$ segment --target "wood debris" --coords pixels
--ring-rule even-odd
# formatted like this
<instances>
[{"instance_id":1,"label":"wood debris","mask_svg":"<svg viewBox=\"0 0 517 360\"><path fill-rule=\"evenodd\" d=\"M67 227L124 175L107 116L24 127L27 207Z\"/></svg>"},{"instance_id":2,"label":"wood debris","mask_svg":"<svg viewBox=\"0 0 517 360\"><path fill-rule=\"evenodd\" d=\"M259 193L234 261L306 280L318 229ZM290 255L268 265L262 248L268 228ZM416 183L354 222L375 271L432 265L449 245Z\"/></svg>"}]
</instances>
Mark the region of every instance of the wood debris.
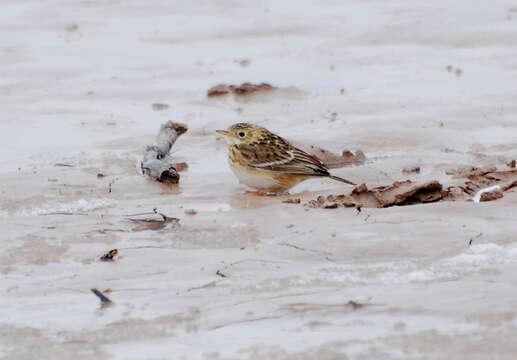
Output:
<instances>
[{"instance_id":1,"label":"wood debris","mask_svg":"<svg viewBox=\"0 0 517 360\"><path fill-rule=\"evenodd\" d=\"M491 191L489 192L485 192L481 194L480 199L481 202L487 201L491 201L499 199L503 197L503 195L502 191L498 189L498 190Z\"/></svg>"},{"instance_id":2,"label":"wood debris","mask_svg":"<svg viewBox=\"0 0 517 360\"><path fill-rule=\"evenodd\" d=\"M176 184L179 182L180 176L169 154L172 147L178 138L188 130L187 125L170 121L168 121L160 127L160 130L156 138L156 145L150 146L146 148L141 166L142 173L160 182L172 184Z\"/></svg>"},{"instance_id":3,"label":"wood debris","mask_svg":"<svg viewBox=\"0 0 517 360\"><path fill-rule=\"evenodd\" d=\"M411 167L406 167L401 170L402 173L407 175L410 174L419 174L421 170L420 166L409 166Z\"/></svg>"},{"instance_id":4,"label":"wood debris","mask_svg":"<svg viewBox=\"0 0 517 360\"><path fill-rule=\"evenodd\" d=\"M442 190L442 185L436 181L429 182L421 185L414 184L409 180L396 182L391 185L376 187L369 190L365 184L360 185L355 188L347 195L343 194L337 195L330 195L326 197L320 196L314 200L309 201L306 205L313 208L319 208L334 209L340 206L347 207L352 207L363 206L368 207L383 208L396 205L408 205L418 203L425 203L437 201L443 197Z\"/></svg>"},{"instance_id":5,"label":"wood debris","mask_svg":"<svg viewBox=\"0 0 517 360\"><path fill-rule=\"evenodd\" d=\"M228 276L225 274L220 271L222 270L217 270L216 272L216 276L217 275L223 278L227 278Z\"/></svg>"},{"instance_id":6,"label":"wood debris","mask_svg":"<svg viewBox=\"0 0 517 360\"><path fill-rule=\"evenodd\" d=\"M152 213L137 214L133 216L137 216L148 215L144 218L138 218L128 217L128 220L138 225L130 231L136 232L148 230L152 230L156 231L165 229L167 225L177 226L180 219L174 217L170 217L157 211L155 208Z\"/></svg>"},{"instance_id":7,"label":"wood debris","mask_svg":"<svg viewBox=\"0 0 517 360\"><path fill-rule=\"evenodd\" d=\"M169 105L168 104L160 103L153 103L152 105L152 109L155 111L163 111L168 109L169 107Z\"/></svg>"},{"instance_id":8,"label":"wood debris","mask_svg":"<svg viewBox=\"0 0 517 360\"><path fill-rule=\"evenodd\" d=\"M112 300L111 300L101 292L95 288L92 288L91 291L100 299L102 307L103 306L109 305L113 304Z\"/></svg>"},{"instance_id":9,"label":"wood debris","mask_svg":"<svg viewBox=\"0 0 517 360\"><path fill-rule=\"evenodd\" d=\"M254 84L247 82L240 85L229 85L221 84L214 86L207 91L207 97L213 97L227 95L231 93L238 96L247 95L261 91L265 91L277 89L268 83Z\"/></svg>"},{"instance_id":10,"label":"wood debris","mask_svg":"<svg viewBox=\"0 0 517 360\"><path fill-rule=\"evenodd\" d=\"M116 249L112 249L107 253L101 256L100 259L102 261L114 261L114 257L118 255L118 250Z\"/></svg>"},{"instance_id":11,"label":"wood debris","mask_svg":"<svg viewBox=\"0 0 517 360\"><path fill-rule=\"evenodd\" d=\"M467 179L463 183L445 188L436 180L420 184L415 183L410 180L396 181L390 185L374 187L370 189L364 184L355 187L350 193L324 196L320 195L315 199L309 201L304 205L313 208L334 209L340 207L363 207L384 208L392 206L400 206L429 203L439 201L472 200L474 195L479 194L479 201L492 201L502 198L504 192L517 186L517 170L497 170L493 168L483 169L472 167L465 167L447 171L455 179Z\"/></svg>"}]
</instances>

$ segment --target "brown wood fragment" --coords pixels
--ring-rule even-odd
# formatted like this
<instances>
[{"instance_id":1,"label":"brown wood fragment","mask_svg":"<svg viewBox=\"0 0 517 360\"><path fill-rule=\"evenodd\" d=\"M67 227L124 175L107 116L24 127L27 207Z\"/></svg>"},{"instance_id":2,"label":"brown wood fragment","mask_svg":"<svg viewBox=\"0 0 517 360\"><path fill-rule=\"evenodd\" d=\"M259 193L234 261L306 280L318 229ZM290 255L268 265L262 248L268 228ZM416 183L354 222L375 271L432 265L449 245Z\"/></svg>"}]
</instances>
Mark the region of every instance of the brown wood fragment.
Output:
<instances>
[{"instance_id":1,"label":"brown wood fragment","mask_svg":"<svg viewBox=\"0 0 517 360\"><path fill-rule=\"evenodd\" d=\"M169 108L169 106L168 104L160 103L153 103L152 105L152 109L155 111L163 111Z\"/></svg>"},{"instance_id":2,"label":"brown wood fragment","mask_svg":"<svg viewBox=\"0 0 517 360\"><path fill-rule=\"evenodd\" d=\"M95 288L92 288L91 291L100 299L101 303L103 306L108 305L113 303L112 300L111 300L101 292Z\"/></svg>"},{"instance_id":3,"label":"brown wood fragment","mask_svg":"<svg viewBox=\"0 0 517 360\"><path fill-rule=\"evenodd\" d=\"M416 173L414 174L419 174L421 169L420 166L414 166L410 167L406 167L401 170L402 173L406 175Z\"/></svg>"},{"instance_id":4,"label":"brown wood fragment","mask_svg":"<svg viewBox=\"0 0 517 360\"><path fill-rule=\"evenodd\" d=\"M117 249L113 249L99 258L101 259L99 260L104 261L114 261L114 257L118 255L118 251Z\"/></svg>"},{"instance_id":5,"label":"brown wood fragment","mask_svg":"<svg viewBox=\"0 0 517 360\"><path fill-rule=\"evenodd\" d=\"M210 88L207 92L207 97L213 97L225 95L232 93L237 96L249 95L261 91L272 90L276 88L267 83L254 84L247 82L237 86L231 85L219 84Z\"/></svg>"}]
</instances>

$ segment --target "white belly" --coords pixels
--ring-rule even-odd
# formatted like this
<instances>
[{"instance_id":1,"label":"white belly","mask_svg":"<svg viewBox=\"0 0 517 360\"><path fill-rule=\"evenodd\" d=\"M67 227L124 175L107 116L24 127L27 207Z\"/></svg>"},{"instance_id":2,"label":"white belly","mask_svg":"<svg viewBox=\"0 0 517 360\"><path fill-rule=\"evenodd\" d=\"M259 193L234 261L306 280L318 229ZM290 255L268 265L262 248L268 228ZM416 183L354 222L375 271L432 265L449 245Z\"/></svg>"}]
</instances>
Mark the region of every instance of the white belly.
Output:
<instances>
[{"instance_id":1,"label":"white belly","mask_svg":"<svg viewBox=\"0 0 517 360\"><path fill-rule=\"evenodd\" d=\"M271 187L277 185L273 178L263 174L260 174L259 171L248 170L240 166L233 166L230 162L230 167L235 175L239 180L240 183L257 189L263 189Z\"/></svg>"}]
</instances>

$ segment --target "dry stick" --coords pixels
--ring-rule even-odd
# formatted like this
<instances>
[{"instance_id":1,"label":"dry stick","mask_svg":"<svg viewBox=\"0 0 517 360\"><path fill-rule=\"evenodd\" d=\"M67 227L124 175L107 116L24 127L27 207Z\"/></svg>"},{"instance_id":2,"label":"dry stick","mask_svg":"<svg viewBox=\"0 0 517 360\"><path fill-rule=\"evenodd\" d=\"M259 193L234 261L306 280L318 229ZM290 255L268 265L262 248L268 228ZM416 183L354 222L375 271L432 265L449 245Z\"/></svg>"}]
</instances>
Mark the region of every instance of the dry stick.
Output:
<instances>
[{"instance_id":1,"label":"dry stick","mask_svg":"<svg viewBox=\"0 0 517 360\"><path fill-rule=\"evenodd\" d=\"M128 217L137 216L150 215L157 214L157 208L153 208L153 210L152 212L148 212L132 214L125 214L121 216L124 216Z\"/></svg>"},{"instance_id":2,"label":"dry stick","mask_svg":"<svg viewBox=\"0 0 517 360\"><path fill-rule=\"evenodd\" d=\"M101 292L95 288L92 288L91 291L100 299L101 303L105 305L106 304L112 304L113 302Z\"/></svg>"},{"instance_id":3,"label":"dry stick","mask_svg":"<svg viewBox=\"0 0 517 360\"><path fill-rule=\"evenodd\" d=\"M307 249L302 247L296 246L296 245L284 242L285 243L281 243L277 244L280 246L284 246L293 248L297 250L308 252L316 253L317 254L323 255L325 256L325 260L332 262L335 262L335 260L334 260L329 256L330 254L326 252L312 249Z\"/></svg>"},{"instance_id":4,"label":"dry stick","mask_svg":"<svg viewBox=\"0 0 517 360\"><path fill-rule=\"evenodd\" d=\"M180 177L170 156L169 155L172 147L178 138L180 136L188 130L188 127L184 124L168 121L161 126L156 138L156 145L150 146L147 147L142 161L140 165L142 173L160 182L175 184L179 182Z\"/></svg>"},{"instance_id":5,"label":"dry stick","mask_svg":"<svg viewBox=\"0 0 517 360\"><path fill-rule=\"evenodd\" d=\"M274 261L258 259L243 259L245 260L240 260L236 262L232 263L226 265L220 269L218 269L217 268L216 275L227 278L229 276L223 273L223 269L224 270L232 266L237 265L241 263L247 262L251 262L270 263L284 263L286 262L278 261Z\"/></svg>"},{"instance_id":6,"label":"dry stick","mask_svg":"<svg viewBox=\"0 0 517 360\"><path fill-rule=\"evenodd\" d=\"M476 239L482 236L483 234L482 232L480 233L474 237L471 237L468 244L470 247L472 244L474 239Z\"/></svg>"},{"instance_id":7,"label":"dry stick","mask_svg":"<svg viewBox=\"0 0 517 360\"><path fill-rule=\"evenodd\" d=\"M195 290L199 290L201 289L215 287L217 283L217 281L211 281L211 282L204 284L200 286L189 288L185 291L188 292Z\"/></svg>"},{"instance_id":8,"label":"dry stick","mask_svg":"<svg viewBox=\"0 0 517 360\"><path fill-rule=\"evenodd\" d=\"M244 304L256 302L261 302L270 300L274 300L282 298L291 297L296 297L308 295L319 295L327 293L333 293L338 292L343 290L341 289L333 289L331 290L317 291L309 292L291 293L265 297L259 298L257 297L250 300L243 300L233 303L232 306L238 306Z\"/></svg>"},{"instance_id":9,"label":"dry stick","mask_svg":"<svg viewBox=\"0 0 517 360\"><path fill-rule=\"evenodd\" d=\"M118 177L115 178L109 182L108 187L108 193L111 193L112 191L112 186L118 179Z\"/></svg>"},{"instance_id":10,"label":"dry stick","mask_svg":"<svg viewBox=\"0 0 517 360\"><path fill-rule=\"evenodd\" d=\"M229 277L223 273L219 270L217 270L216 273L216 275L220 276L224 278L225 278Z\"/></svg>"},{"instance_id":11,"label":"dry stick","mask_svg":"<svg viewBox=\"0 0 517 360\"><path fill-rule=\"evenodd\" d=\"M129 217L133 216L152 215L154 214L159 215L162 217L162 221L165 222L169 219L174 219L179 220L179 219L172 217L170 217L162 213L157 211L157 208L153 208L153 212L142 213L130 215L123 215L125 216L131 221L158 221L156 220L151 220L141 219L143 220L137 219L132 219Z\"/></svg>"},{"instance_id":12,"label":"dry stick","mask_svg":"<svg viewBox=\"0 0 517 360\"><path fill-rule=\"evenodd\" d=\"M210 330L215 330L229 326L232 326L238 324L253 322L266 320L275 319L279 319L288 315L275 315L271 316L268 316L260 317L238 321L230 322L225 324L219 325L213 326L215 327L210 328Z\"/></svg>"},{"instance_id":13,"label":"dry stick","mask_svg":"<svg viewBox=\"0 0 517 360\"><path fill-rule=\"evenodd\" d=\"M323 252L318 250L308 249L292 244L285 242L284 243L280 243L277 245L282 246L284 246L291 247L298 250L303 251L318 253L325 253Z\"/></svg>"}]
</instances>

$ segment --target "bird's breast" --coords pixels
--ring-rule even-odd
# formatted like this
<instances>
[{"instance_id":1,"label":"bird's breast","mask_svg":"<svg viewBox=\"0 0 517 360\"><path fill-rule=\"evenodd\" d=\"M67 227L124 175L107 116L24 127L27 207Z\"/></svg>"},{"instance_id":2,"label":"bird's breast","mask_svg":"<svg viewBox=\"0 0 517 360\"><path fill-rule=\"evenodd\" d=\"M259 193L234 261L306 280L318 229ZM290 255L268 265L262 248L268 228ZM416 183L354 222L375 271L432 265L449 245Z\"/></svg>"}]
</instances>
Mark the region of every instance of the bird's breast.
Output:
<instances>
[{"instance_id":1,"label":"bird's breast","mask_svg":"<svg viewBox=\"0 0 517 360\"><path fill-rule=\"evenodd\" d=\"M256 169L246 165L252 160L244 157L238 148L232 146L229 151L229 158L228 158L230 166L233 172L242 184L258 189L262 189L277 185L277 182L272 173L266 170Z\"/></svg>"}]
</instances>

